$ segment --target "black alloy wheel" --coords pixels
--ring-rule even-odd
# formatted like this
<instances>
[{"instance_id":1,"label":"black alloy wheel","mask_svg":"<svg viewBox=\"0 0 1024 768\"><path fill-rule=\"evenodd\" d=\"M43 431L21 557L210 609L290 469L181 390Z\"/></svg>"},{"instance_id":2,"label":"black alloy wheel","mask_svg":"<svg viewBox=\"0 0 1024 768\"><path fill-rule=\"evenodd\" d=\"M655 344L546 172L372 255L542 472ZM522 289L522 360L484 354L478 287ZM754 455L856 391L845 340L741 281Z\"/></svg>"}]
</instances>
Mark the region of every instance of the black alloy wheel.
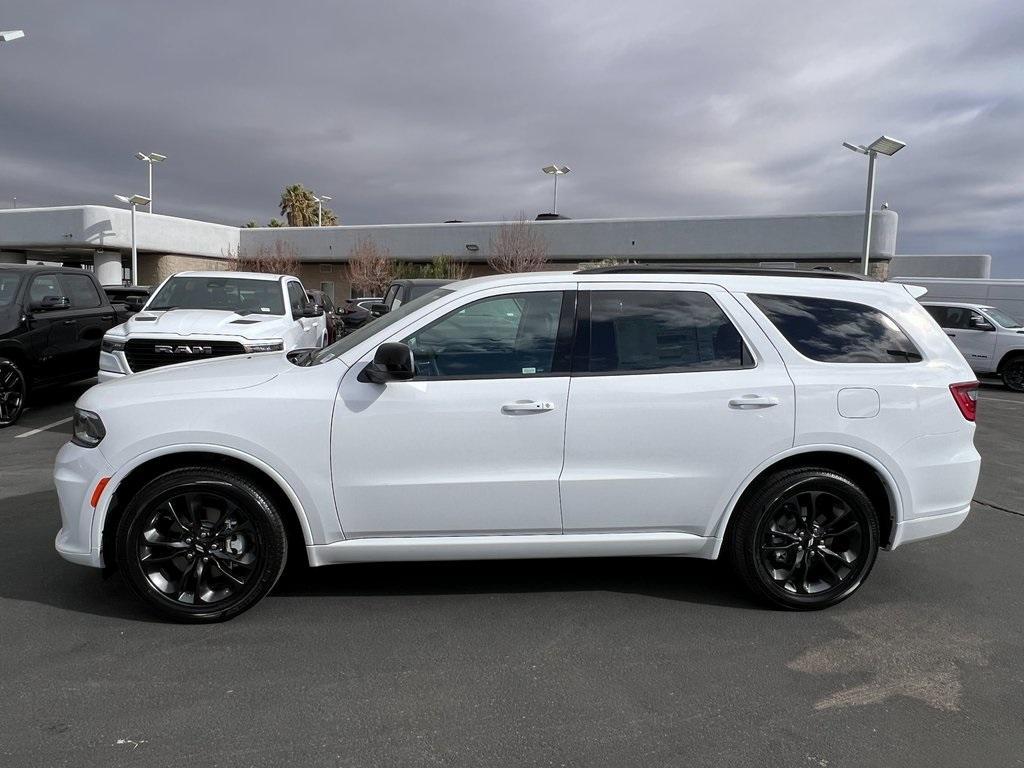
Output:
<instances>
[{"instance_id":1,"label":"black alloy wheel","mask_svg":"<svg viewBox=\"0 0 1024 768\"><path fill-rule=\"evenodd\" d=\"M734 529L733 558L742 579L759 595L777 606L793 609L816 609L833 605L849 596L863 583L876 559L879 536L876 514L869 499L851 479L828 469L801 469L776 475L741 509Z\"/></svg>"},{"instance_id":2,"label":"black alloy wheel","mask_svg":"<svg viewBox=\"0 0 1024 768\"><path fill-rule=\"evenodd\" d=\"M1002 373L1002 379L1006 387L1015 392L1024 392L1024 358L1018 358L1007 363L1004 367Z\"/></svg>"},{"instance_id":3,"label":"black alloy wheel","mask_svg":"<svg viewBox=\"0 0 1024 768\"><path fill-rule=\"evenodd\" d=\"M27 382L24 374L16 363L6 358L0 358L0 428L10 426L17 422L23 411L27 395Z\"/></svg>"},{"instance_id":4,"label":"black alloy wheel","mask_svg":"<svg viewBox=\"0 0 1024 768\"><path fill-rule=\"evenodd\" d=\"M247 610L269 592L283 572L286 556L286 538L283 524L270 497L247 478L226 471L194 467L171 471L150 482L133 498L119 524L117 538L117 562L122 573L137 594L152 607L174 620L196 622L221 621Z\"/></svg>"}]
</instances>

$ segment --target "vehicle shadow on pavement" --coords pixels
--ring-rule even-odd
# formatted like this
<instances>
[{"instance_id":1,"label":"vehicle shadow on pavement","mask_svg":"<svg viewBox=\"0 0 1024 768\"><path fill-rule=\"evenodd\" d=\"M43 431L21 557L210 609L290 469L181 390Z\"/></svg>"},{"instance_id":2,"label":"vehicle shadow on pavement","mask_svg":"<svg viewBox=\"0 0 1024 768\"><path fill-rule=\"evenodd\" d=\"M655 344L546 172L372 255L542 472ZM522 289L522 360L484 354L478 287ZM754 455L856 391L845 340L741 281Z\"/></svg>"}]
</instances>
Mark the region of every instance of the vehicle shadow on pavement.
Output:
<instances>
[{"instance_id":1,"label":"vehicle shadow on pavement","mask_svg":"<svg viewBox=\"0 0 1024 768\"><path fill-rule=\"evenodd\" d=\"M314 568L302 567L289 569L273 593L275 597L336 596L381 596L583 592L601 591L634 594L669 600L758 610L760 606L750 599L723 562L663 557L560 559L351 564Z\"/></svg>"},{"instance_id":2,"label":"vehicle shadow on pavement","mask_svg":"<svg viewBox=\"0 0 1024 768\"><path fill-rule=\"evenodd\" d=\"M0 500L0 526L7 531L17 528L18 534L5 537L5 557L0 560L0 599L32 602L61 609L113 618L150 622L160 620L142 608L127 586L119 577L104 578L99 570L75 565L62 560L54 548L54 538L59 527L56 495L50 490Z\"/></svg>"}]
</instances>

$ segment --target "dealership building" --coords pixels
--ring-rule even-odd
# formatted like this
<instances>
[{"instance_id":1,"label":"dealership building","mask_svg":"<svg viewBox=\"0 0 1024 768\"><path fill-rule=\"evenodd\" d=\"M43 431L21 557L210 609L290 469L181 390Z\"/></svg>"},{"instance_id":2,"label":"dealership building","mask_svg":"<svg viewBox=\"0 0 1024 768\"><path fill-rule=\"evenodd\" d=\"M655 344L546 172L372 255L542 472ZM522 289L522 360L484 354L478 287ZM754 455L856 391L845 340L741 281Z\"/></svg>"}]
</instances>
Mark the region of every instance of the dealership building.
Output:
<instances>
[{"instance_id":1,"label":"dealership building","mask_svg":"<svg viewBox=\"0 0 1024 768\"><path fill-rule=\"evenodd\" d=\"M863 212L843 212L763 216L541 220L531 223L546 245L550 269L570 269L604 259L628 260L641 263L684 263L697 265L826 267L839 271L859 272L863 238ZM370 239L402 262L428 262L441 254L466 263L470 274L489 274L488 255L503 222L459 222L290 228L242 228L139 211L135 218L135 241L138 254L138 284L154 285L177 271L229 269L239 254L250 255L279 249L299 260L301 277L307 288L322 288L339 300L352 295L347 262L359 241ZM130 275L132 239L131 210L102 206L87 205L0 210L0 263L60 262L94 269L103 285L119 284ZM874 276L912 276L989 277L991 257L982 254L909 256L896 254L898 214L888 209L874 213L870 253Z\"/></svg>"}]
</instances>

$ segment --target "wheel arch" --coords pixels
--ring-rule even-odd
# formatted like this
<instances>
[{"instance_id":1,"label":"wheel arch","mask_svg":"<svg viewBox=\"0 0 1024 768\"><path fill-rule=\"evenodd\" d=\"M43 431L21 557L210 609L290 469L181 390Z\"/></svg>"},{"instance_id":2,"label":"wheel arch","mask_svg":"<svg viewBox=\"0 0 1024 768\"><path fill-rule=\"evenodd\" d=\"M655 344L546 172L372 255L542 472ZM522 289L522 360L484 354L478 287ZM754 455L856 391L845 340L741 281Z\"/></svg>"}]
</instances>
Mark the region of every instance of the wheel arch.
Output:
<instances>
[{"instance_id":1,"label":"wheel arch","mask_svg":"<svg viewBox=\"0 0 1024 768\"><path fill-rule=\"evenodd\" d=\"M1014 360L1024 358L1024 349L1012 349L1003 354L996 368L997 374L1002 374L1005 365Z\"/></svg>"},{"instance_id":2,"label":"wheel arch","mask_svg":"<svg viewBox=\"0 0 1024 768\"><path fill-rule=\"evenodd\" d=\"M171 470L186 466L199 466L231 470L244 475L261 486L273 498L282 514L290 547L302 549L304 561L308 562L307 546L313 544L314 540L307 515L300 500L288 483L273 469L258 459L242 452L217 446L176 446L144 454L118 472L111 484L111 489L103 494L106 503L96 512L93 529L93 541L98 543L101 555L113 553L115 549L113 540L119 521L134 493L152 479ZM109 569L114 566L113 558L104 556L104 568Z\"/></svg>"},{"instance_id":3,"label":"wheel arch","mask_svg":"<svg viewBox=\"0 0 1024 768\"><path fill-rule=\"evenodd\" d=\"M899 521L902 517L903 501L897 482L881 462L866 453L845 446L835 445L804 446L773 458L752 473L733 497L715 530L716 543L710 557L718 558L731 532L735 510L758 489L767 477L782 470L813 466L829 468L850 476L870 498L879 515L880 541L883 547L890 547Z\"/></svg>"}]
</instances>

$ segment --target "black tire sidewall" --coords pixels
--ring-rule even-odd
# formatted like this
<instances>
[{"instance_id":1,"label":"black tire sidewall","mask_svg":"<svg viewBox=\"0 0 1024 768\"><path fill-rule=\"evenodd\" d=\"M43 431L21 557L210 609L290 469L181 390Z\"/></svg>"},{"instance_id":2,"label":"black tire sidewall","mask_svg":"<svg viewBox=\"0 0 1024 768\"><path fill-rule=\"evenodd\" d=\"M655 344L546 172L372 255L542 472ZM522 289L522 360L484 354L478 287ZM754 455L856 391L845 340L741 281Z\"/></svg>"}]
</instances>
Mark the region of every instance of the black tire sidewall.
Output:
<instances>
[{"instance_id":1,"label":"black tire sidewall","mask_svg":"<svg viewBox=\"0 0 1024 768\"><path fill-rule=\"evenodd\" d=\"M283 572L287 556L287 540L284 525L271 500L261 488L242 476L225 471L188 468L169 472L150 481L132 498L119 522L116 537L116 559L120 572L136 594L150 607L163 616L177 621L194 623L223 621L239 614L256 604L274 587ZM224 601L205 606L186 606L168 598L152 586L142 569L137 556L137 541L143 525L155 506L174 493L205 489L226 495L245 509L256 530L259 543L259 565L241 592Z\"/></svg>"},{"instance_id":2,"label":"black tire sidewall","mask_svg":"<svg viewBox=\"0 0 1024 768\"><path fill-rule=\"evenodd\" d=\"M740 516L735 527L732 545L734 562L742 578L755 593L775 606L795 610L817 610L837 604L857 591L869 575L877 558L880 534L876 511L867 495L848 477L832 470L814 468L781 473L771 478L738 511ZM866 521L865 534L868 539L865 545L862 563L856 576L836 588L811 596L793 594L780 589L768 576L761 562L759 546L762 527L775 501L794 492L796 490L822 490L838 496Z\"/></svg>"},{"instance_id":3,"label":"black tire sidewall","mask_svg":"<svg viewBox=\"0 0 1024 768\"><path fill-rule=\"evenodd\" d=\"M21 401L18 409L14 416L6 420L0 420L0 428L8 427L17 423L23 413L28 397L28 381L24 371L15 361L8 358L0 357L0 375L2 375L2 369L9 366L19 377L21 384Z\"/></svg>"},{"instance_id":4,"label":"black tire sidewall","mask_svg":"<svg viewBox=\"0 0 1024 768\"><path fill-rule=\"evenodd\" d=\"M1005 386L1012 391L1017 392L1024 392L1024 386L1015 386L1011 384L1008 375L1010 371L1016 368L1024 368L1024 359L1018 358L1008 362L1004 369L1001 377Z\"/></svg>"}]
</instances>

